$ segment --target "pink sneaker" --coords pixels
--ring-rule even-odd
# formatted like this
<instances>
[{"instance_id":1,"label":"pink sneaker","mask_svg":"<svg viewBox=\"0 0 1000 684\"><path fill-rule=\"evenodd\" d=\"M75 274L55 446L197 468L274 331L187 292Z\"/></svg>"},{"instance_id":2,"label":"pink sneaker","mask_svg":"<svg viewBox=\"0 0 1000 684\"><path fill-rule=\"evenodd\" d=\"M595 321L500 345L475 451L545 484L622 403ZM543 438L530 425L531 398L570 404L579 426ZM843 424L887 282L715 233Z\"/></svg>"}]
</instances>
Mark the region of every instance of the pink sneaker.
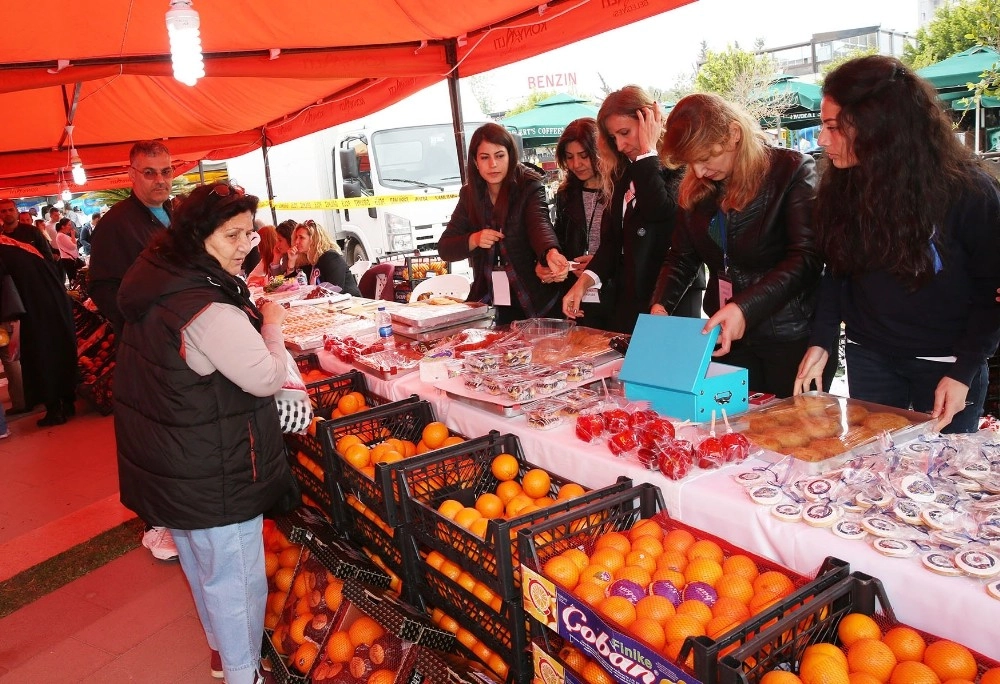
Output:
<instances>
[{"instance_id":1,"label":"pink sneaker","mask_svg":"<svg viewBox=\"0 0 1000 684\"><path fill-rule=\"evenodd\" d=\"M154 557L160 560L168 561L177 560L178 553L171 534L167 528L161 527L152 527L143 534L142 541L142 545L148 549Z\"/></svg>"}]
</instances>

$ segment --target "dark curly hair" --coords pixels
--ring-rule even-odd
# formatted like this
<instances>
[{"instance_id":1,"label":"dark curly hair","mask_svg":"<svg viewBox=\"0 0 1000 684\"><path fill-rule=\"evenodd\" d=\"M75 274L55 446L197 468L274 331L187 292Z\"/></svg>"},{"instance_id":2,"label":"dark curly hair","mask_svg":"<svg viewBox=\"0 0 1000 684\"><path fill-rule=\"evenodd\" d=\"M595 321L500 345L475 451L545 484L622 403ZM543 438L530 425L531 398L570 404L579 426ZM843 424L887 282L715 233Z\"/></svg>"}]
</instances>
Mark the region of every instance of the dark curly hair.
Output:
<instances>
[{"instance_id":1,"label":"dark curly hair","mask_svg":"<svg viewBox=\"0 0 1000 684\"><path fill-rule=\"evenodd\" d=\"M596 119L589 117L585 117L574 120L567 125L560 137L556 146L555 155L559 168L564 171L564 177L560 187L560 191L580 183L575 174L568 170L566 166L566 147L573 142L579 143L590 160L595 175L599 180L600 176L598 153L598 128Z\"/></svg>"},{"instance_id":2,"label":"dark curly hair","mask_svg":"<svg viewBox=\"0 0 1000 684\"><path fill-rule=\"evenodd\" d=\"M203 263L206 258L215 261L207 253L204 242L218 227L233 217L248 212L254 215L259 204L256 196L243 194L242 189L222 183L198 186L179 202L171 217L170 229L160 234L153 250L167 260L181 265Z\"/></svg>"},{"instance_id":3,"label":"dark curly hair","mask_svg":"<svg viewBox=\"0 0 1000 684\"><path fill-rule=\"evenodd\" d=\"M817 189L816 224L826 263L834 275L847 276L885 269L911 289L917 289L935 274L931 241L946 264L948 257L943 248L946 214L957 196L972 187L977 164L970 151L957 140L950 120L944 112L932 86L895 58L878 55L848 61L829 74L824 81L823 95L841 107L837 124L852 139L857 165L842 170L828 164Z\"/></svg>"}]
</instances>

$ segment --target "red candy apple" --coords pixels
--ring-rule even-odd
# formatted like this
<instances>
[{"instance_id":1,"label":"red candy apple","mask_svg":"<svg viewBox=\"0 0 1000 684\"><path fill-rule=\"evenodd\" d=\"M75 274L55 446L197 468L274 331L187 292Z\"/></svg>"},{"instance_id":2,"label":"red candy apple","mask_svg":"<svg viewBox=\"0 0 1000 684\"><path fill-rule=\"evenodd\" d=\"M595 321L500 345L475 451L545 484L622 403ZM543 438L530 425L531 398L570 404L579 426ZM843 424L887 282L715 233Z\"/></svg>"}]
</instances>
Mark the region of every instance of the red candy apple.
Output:
<instances>
[{"instance_id":1,"label":"red candy apple","mask_svg":"<svg viewBox=\"0 0 1000 684\"><path fill-rule=\"evenodd\" d=\"M717 467L723 462L721 441L715 437L708 437L700 443L696 449L696 453L698 460L698 466L703 469L709 469Z\"/></svg>"},{"instance_id":2,"label":"red candy apple","mask_svg":"<svg viewBox=\"0 0 1000 684\"><path fill-rule=\"evenodd\" d=\"M749 456L750 442L742 433L728 433L720 439L722 450L722 454L725 462L737 462L745 460Z\"/></svg>"},{"instance_id":3,"label":"red candy apple","mask_svg":"<svg viewBox=\"0 0 1000 684\"><path fill-rule=\"evenodd\" d=\"M638 447L638 441L634 432L630 428L613 435L608 441L608 445L613 454L617 456L633 451Z\"/></svg>"},{"instance_id":4,"label":"red candy apple","mask_svg":"<svg viewBox=\"0 0 1000 684\"><path fill-rule=\"evenodd\" d=\"M590 443L595 441L601 437L604 432L605 426L601 415L597 414L586 414L577 416L576 423L576 436L583 441Z\"/></svg>"},{"instance_id":5,"label":"red candy apple","mask_svg":"<svg viewBox=\"0 0 1000 684\"><path fill-rule=\"evenodd\" d=\"M629 414L622 409L612 409L602 413L606 429L610 432L615 433L619 433L629 428Z\"/></svg>"}]
</instances>

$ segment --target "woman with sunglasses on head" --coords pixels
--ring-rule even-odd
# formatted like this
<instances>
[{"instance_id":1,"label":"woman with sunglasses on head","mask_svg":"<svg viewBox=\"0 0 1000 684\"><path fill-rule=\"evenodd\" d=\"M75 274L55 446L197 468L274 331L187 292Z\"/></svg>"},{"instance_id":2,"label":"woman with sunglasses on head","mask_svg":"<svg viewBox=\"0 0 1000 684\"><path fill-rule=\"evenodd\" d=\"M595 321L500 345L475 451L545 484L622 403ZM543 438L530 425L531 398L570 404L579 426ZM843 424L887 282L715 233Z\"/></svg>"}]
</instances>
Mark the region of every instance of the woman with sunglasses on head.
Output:
<instances>
[{"instance_id":1,"label":"woman with sunglasses on head","mask_svg":"<svg viewBox=\"0 0 1000 684\"><path fill-rule=\"evenodd\" d=\"M1000 309L993 300L1000 281L1000 188L970 150L960 143L933 87L895 58L872 56L846 62L825 77L821 107L822 129L819 140L830 163L818 185L816 221L820 245L826 264L811 344L799 368L795 391L810 390L827 358L836 352L841 321L847 332L846 358L850 397L930 413L937 420L934 428L948 432L976 432L988 385L987 359L996 351L1000 335Z\"/></svg>"},{"instance_id":2,"label":"woman with sunglasses on head","mask_svg":"<svg viewBox=\"0 0 1000 684\"><path fill-rule=\"evenodd\" d=\"M670 243L676 207L676 184L680 173L664 167L659 157L658 149L663 133L663 118L658 105L638 86L631 85L610 94L603 102L597 117L599 161L605 193L610 199L607 210L603 213L600 245L585 269L563 299L563 310L568 318L580 318L588 289L599 286L597 295L603 307L612 312L608 326L610 330L631 333L639 314L648 312L658 272ZM692 287L678 308L677 315L698 315L701 307L701 291Z\"/></svg>"},{"instance_id":3,"label":"woman with sunglasses on head","mask_svg":"<svg viewBox=\"0 0 1000 684\"><path fill-rule=\"evenodd\" d=\"M304 272L310 284L328 283L340 287L341 292L357 297L361 296L355 277L336 243L331 239L326 231L313 220L309 220L296 226L293 235L293 245L297 254L294 270Z\"/></svg>"},{"instance_id":4,"label":"woman with sunglasses on head","mask_svg":"<svg viewBox=\"0 0 1000 684\"><path fill-rule=\"evenodd\" d=\"M569 270L568 262L561 252L550 222L541 175L518 162L518 149L511 134L499 124L487 123L476 130L470 141L466 185L462 187L458 203L438 244L439 255L446 261L469 260L475 275L468 300L489 303L497 307L497 323L503 324L522 319L551 316L557 313L561 289L555 284L542 282L535 270L536 264L548 267L550 280L565 279Z\"/></svg>"},{"instance_id":5,"label":"woman with sunglasses on head","mask_svg":"<svg viewBox=\"0 0 1000 684\"><path fill-rule=\"evenodd\" d=\"M719 349L713 353L720 361L748 369L750 389L788 398L793 392L798 362L806 348L822 264L814 239L812 212L817 178L813 159L799 151L769 146L759 125L746 111L713 93L698 93L681 98L669 115L663 149L672 162L686 167L678 192L679 212L671 246L662 264L651 314L670 314L696 275L707 265L710 274L705 302L708 318L704 333L719 325ZM835 367L832 363L822 385L828 389Z\"/></svg>"},{"instance_id":6,"label":"woman with sunglasses on head","mask_svg":"<svg viewBox=\"0 0 1000 684\"><path fill-rule=\"evenodd\" d=\"M286 379L286 361L281 326L286 310L272 301L256 306L239 274L250 248L258 199L223 184L198 187L174 209L171 229L160 234L125 275L118 299L125 323L118 349L114 393L121 501L153 525L169 528L212 653L213 671L221 672L229 684L257 684L274 680L259 667L267 591L262 540L262 517L287 491L290 479L274 395Z\"/></svg>"}]
</instances>

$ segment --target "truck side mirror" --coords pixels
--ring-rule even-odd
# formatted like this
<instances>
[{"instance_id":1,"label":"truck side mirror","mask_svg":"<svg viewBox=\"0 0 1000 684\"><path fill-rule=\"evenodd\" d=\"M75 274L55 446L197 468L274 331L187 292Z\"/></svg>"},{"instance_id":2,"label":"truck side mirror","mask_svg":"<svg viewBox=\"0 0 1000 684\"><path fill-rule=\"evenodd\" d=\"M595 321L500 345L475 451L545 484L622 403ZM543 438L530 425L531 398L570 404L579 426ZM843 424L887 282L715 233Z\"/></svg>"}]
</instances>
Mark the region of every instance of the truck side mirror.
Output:
<instances>
[{"instance_id":1,"label":"truck side mirror","mask_svg":"<svg viewBox=\"0 0 1000 684\"><path fill-rule=\"evenodd\" d=\"M360 176L357 152L352 148L341 148L338 150L340 158L340 163L342 174L344 179L358 179Z\"/></svg>"}]
</instances>

